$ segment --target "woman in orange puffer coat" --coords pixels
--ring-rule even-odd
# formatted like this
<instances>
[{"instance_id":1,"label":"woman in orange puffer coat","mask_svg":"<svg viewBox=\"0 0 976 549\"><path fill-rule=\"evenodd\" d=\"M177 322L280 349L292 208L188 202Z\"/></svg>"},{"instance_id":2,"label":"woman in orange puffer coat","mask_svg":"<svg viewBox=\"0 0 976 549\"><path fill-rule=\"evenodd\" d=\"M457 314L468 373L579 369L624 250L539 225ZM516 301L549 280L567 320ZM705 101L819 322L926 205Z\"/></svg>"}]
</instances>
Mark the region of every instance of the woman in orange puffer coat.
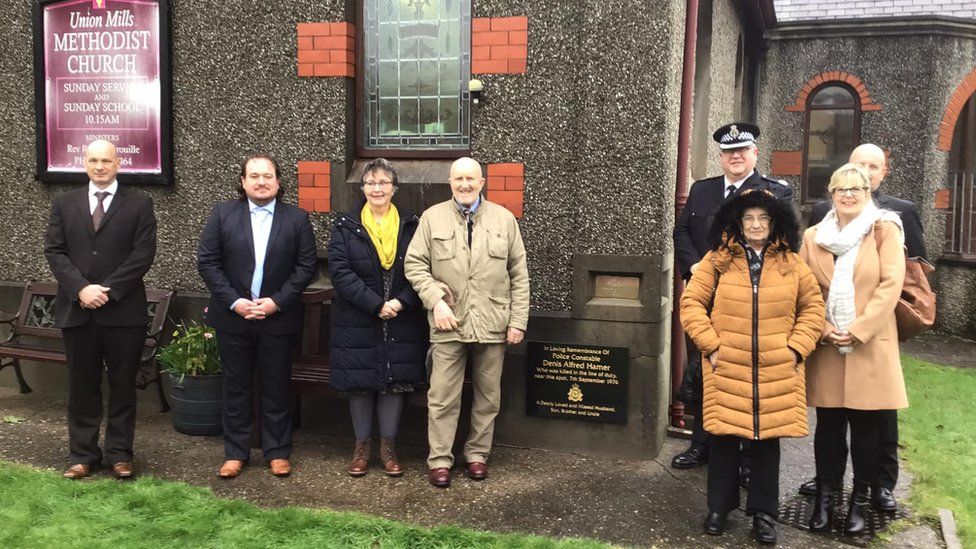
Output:
<instances>
[{"instance_id":1,"label":"woman in orange puffer coat","mask_svg":"<svg viewBox=\"0 0 976 549\"><path fill-rule=\"evenodd\" d=\"M799 246L799 226L792 204L778 200L767 191L752 191L731 199L719 210L710 230L712 250L704 257L681 298L682 325L702 353L704 396L703 405L704 427L712 436L708 476L708 512L704 529L713 536L723 533L726 514L739 505L739 447L742 439L752 440L752 475L745 512L753 517L753 534L758 541L771 544L776 542L775 520L778 508L779 438L808 435L803 361L815 347L824 323L824 302L816 278L795 252Z\"/></svg>"}]
</instances>

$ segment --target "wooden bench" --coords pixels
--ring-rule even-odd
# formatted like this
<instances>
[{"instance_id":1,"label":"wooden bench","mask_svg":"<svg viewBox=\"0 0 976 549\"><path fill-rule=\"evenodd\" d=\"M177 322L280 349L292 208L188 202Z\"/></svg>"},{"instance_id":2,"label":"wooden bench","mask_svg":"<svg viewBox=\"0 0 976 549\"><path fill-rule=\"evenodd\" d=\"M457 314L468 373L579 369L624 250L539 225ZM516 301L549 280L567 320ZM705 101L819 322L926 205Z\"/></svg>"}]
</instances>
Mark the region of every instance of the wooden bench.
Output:
<instances>
[{"instance_id":1,"label":"wooden bench","mask_svg":"<svg viewBox=\"0 0 976 549\"><path fill-rule=\"evenodd\" d=\"M60 328L54 327L54 304L57 293L57 284L49 282L29 282L25 288L17 314L12 318L0 321L10 327L10 334L0 345L0 370L13 365L21 393L30 393L32 390L26 381L21 370L20 360L67 364ZM168 411L169 407L163 392L160 376L160 367L155 358L160 342L169 306L175 295L173 290L147 289L148 312L150 318L135 387L143 390L155 382L162 412Z\"/></svg>"}]
</instances>

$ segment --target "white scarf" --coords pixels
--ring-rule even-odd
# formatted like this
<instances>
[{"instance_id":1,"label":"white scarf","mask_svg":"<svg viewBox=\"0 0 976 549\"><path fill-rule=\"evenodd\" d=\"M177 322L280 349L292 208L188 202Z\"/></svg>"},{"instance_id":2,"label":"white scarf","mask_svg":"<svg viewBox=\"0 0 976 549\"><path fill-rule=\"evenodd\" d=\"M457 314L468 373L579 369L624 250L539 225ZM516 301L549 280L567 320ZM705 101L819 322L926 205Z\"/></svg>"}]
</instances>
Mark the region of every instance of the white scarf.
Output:
<instances>
[{"instance_id":1,"label":"white scarf","mask_svg":"<svg viewBox=\"0 0 976 549\"><path fill-rule=\"evenodd\" d=\"M826 318L841 334L847 334L847 329L856 318L853 275L859 248L866 234L873 229L875 223L880 220L892 221L903 231L900 216L893 211L877 209L873 201L869 201L865 208L856 218L840 229L835 210L832 208L817 226L816 243L837 257L826 303ZM854 347L844 346L838 348L839 352L846 355L852 351Z\"/></svg>"}]
</instances>

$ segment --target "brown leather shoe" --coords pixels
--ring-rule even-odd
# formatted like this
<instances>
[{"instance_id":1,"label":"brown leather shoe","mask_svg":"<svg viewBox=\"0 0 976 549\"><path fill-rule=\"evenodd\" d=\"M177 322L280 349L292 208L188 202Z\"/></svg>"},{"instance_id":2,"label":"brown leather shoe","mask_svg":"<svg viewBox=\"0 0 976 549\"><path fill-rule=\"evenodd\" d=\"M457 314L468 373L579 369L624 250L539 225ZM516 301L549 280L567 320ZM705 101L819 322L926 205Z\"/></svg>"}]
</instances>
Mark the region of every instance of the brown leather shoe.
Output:
<instances>
[{"instance_id":1,"label":"brown leather shoe","mask_svg":"<svg viewBox=\"0 0 976 549\"><path fill-rule=\"evenodd\" d=\"M402 476L403 471L399 463L395 449L395 439L380 438L380 457L384 467L384 471L387 476L394 477Z\"/></svg>"},{"instance_id":2,"label":"brown leather shoe","mask_svg":"<svg viewBox=\"0 0 976 549\"><path fill-rule=\"evenodd\" d=\"M272 459L269 464L271 472L275 477L286 477L291 474L292 470L288 459Z\"/></svg>"},{"instance_id":3,"label":"brown leather shoe","mask_svg":"<svg viewBox=\"0 0 976 549\"><path fill-rule=\"evenodd\" d=\"M62 477L73 480L78 480L86 477L91 474L91 466L84 464L73 464L65 470Z\"/></svg>"},{"instance_id":4,"label":"brown leather shoe","mask_svg":"<svg viewBox=\"0 0 976 549\"><path fill-rule=\"evenodd\" d=\"M112 475L119 479L128 479L134 477L134 470L131 462L125 461L119 462L112 465Z\"/></svg>"},{"instance_id":5,"label":"brown leather shoe","mask_svg":"<svg viewBox=\"0 0 976 549\"><path fill-rule=\"evenodd\" d=\"M357 440L355 444L354 453L347 470L348 474L353 477L360 477L366 475L368 471L368 460L370 452L370 442L367 438L366 440Z\"/></svg>"},{"instance_id":6,"label":"brown leather shoe","mask_svg":"<svg viewBox=\"0 0 976 549\"><path fill-rule=\"evenodd\" d=\"M450 469L445 467L430 469L427 479L431 485L438 488L446 488L450 486L451 482L451 476Z\"/></svg>"},{"instance_id":7,"label":"brown leather shoe","mask_svg":"<svg viewBox=\"0 0 976 549\"><path fill-rule=\"evenodd\" d=\"M488 469L486 464L482 462L468 462L466 468L468 477L473 480L478 481L485 480L488 476Z\"/></svg>"},{"instance_id":8,"label":"brown leather shoe","mask_svg":"<svg viewBox=\"0 0 976 549\"><path fill-rule=\"evenodd\" d=\"M246 463L241 460L226 460L220 468L218 474L220 478L227 479L231 479L237 477L242 471Z\"/></svg>"}]
</instances>

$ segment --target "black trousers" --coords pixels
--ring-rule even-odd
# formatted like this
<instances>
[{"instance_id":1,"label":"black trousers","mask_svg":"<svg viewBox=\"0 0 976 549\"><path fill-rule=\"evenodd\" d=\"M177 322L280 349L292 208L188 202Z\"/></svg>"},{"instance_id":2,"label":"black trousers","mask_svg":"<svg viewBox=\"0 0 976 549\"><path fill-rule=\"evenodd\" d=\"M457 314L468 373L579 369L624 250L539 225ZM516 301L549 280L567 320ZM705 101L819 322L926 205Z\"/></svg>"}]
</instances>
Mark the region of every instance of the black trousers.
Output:
<instances>
[{"instance_id":1,"label":"black trousers","mask_svg":"<svg viewBox=\"0 0 976 549\"><path fill-rule=\"evenodd\" d=\"M816 408L817 424L815 434L815 454L818 479L826 482L841 483L844 477L848 451L846 426L850 425L851 435L850 449L855 481L893 489L897 480L898 471L897 448L898 432L896 410L856 410L844 408Z\"/></svg>"},{"instance_id":2,"label":"black trousers","mask_svg":"<svg viewBox=\"0 0 976 549\"><path fill-rule=\"evenodd\" d=\"M224 404L222 420L225 458L245 461L249 459L254 418L254 381L256 373L260 388L260 400L261 444L266 460L289 458L292 447L292 409L291 368L293 348L295 339L293 335L270 335L261 330L256 321L244 334L218 333L218 347L223 375L223 394Z\"/></svg>"},{"instance_id":3,"label":"black trousers","mask_svg":"<svg viewBox=\"0 0 976 549\"><path fill-rule=\"evenodd\" d=\"M693 397L692 402L685 403L687 407L687 413L694 416L694 422L692 428L692 440L691 447L708 448L711 435L703 428L703 387L701 379L693 387ZM701 353L694 344L690 337L686 336L686 343L688 362L688 367L702 367L701 360Z\"/></svg>"},{"instance_id":4,"label":"black trousers","mask_svg":"<svg viewBox=\"0 0 976 549\"><path fill-rule=\"evenodd\" d=\"M80 326L62 329L68 368L68 423L70 462L94 465L101 464L104 455L98 445L100 425L103 417L102 374L106 370L109 387L107 422L103 452L111 464L132 460L136 410L135 382L145 338L145 326L104 326L90 321Z\"/></svg>"},{"instance_id":5,"label":"black trousers","mask_svg":"<svg viewBox=\"0 0 976 549\"><path fill-rule=\"evenodd\" d=\"M746 513L751 515L757 512L762 512L776 518L778 513L780 446L780 439L772 439L747 441L738 437L711 435L710 454L708 465L707 496L709 511L717 512L724 515L738 507L740 502L739 472L741 464L740 446L742 442L751 442L751 478L747 498Z\"/></svg>"}]
</instances>

